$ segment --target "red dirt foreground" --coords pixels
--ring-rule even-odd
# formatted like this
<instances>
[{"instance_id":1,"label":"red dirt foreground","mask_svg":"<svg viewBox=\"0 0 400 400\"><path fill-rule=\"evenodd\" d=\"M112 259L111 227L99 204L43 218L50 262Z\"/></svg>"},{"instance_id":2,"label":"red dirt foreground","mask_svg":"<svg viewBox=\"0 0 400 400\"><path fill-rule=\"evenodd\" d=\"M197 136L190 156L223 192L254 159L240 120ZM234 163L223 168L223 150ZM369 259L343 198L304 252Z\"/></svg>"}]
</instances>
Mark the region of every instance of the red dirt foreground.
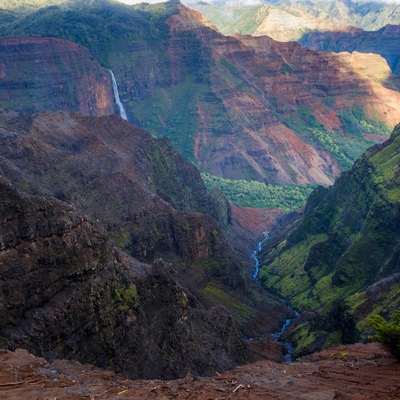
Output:
<instances>
[{"instance_id":1,"label":"red dirt foreground","mask_svg":"<svg viewBox=\"0 0 400 400\"><path fill-rule=\"evenodd\" d=\"M202 400L245 399L309 399L319 400L338 399L342 400L375 399L391 400L400 399L400 363L376 343L365 345L339 346L304 358L298 363L276 363L268 361L261 361L236 368L231 371L212 377L197 377L190 375L182 379L172 381L150 380L131 381L107 371L70 361L59 360L49 363L43 359L35 357L23 349L14 352L0 351L0 399L15 400L24 400L129 399L191 399Z\"/></svg>"}]
</instances>

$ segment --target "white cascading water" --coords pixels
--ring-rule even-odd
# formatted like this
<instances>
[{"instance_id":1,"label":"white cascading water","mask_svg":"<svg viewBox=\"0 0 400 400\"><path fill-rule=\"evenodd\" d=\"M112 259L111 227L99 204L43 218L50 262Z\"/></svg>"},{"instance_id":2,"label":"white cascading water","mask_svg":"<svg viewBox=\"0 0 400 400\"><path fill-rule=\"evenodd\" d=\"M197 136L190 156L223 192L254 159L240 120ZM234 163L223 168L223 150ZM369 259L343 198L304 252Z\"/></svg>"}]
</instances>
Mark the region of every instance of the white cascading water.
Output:
<instances>
[{"instance_id":1,"label":"white cascading water","mask_svg":"<svg viewBox=\"0 0 400 400\"><path fill-rule=\"evenodd\" d=\"M120 99L117 83L114 75L112 71L110 70L109 70L112 80L113 90L115 101L119 109L120 116L125 120L128 120L127 115L124 108L122 103Z\"/></svg>"}]
</instances>

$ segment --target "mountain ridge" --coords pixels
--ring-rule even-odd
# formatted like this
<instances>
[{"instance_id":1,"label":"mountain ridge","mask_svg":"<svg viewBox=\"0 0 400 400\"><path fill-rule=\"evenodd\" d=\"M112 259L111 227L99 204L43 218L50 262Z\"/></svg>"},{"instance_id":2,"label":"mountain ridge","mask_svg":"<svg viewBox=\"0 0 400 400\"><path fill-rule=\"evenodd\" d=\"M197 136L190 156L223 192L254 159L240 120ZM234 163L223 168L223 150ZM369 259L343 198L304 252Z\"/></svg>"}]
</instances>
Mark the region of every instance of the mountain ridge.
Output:
<instances>
[{"instance_id":1,"label":"mountain ridge","mask_svg":"<svg viewBox=\"0 0 400 400\"><path fill-rule=\"evenodd\" d=\"M354 159L376 139L375 133L385 134L399 116L395 92L386 91L384 78L374 83L375 87L371 89L369 74L358 75L340 58L308 51L292 44L279 44L263 38L227 38L212 29L202 16L172 1L159 5L121 6L105 2L96 5L86 19L73 8L67 13L61 9L42 9L35 19L35 26L27 25L29 18L7 25L5 33L61 36L85 44L97 60L113 70L118 82L121 98L131 121L159 137L167 136L178 151L205 172L231 179L257 180L268 183L301 184L316 183L330 184L341 169L347 169ZM378 64L385 70L384 61L373 57L363 65ZM318 71L316 83L305 72L306 67ZM94 26L104 26L104 37L94 36ZM87 34L77 35L77 25ZM110 12L108 20L104 20L104 11ZM116 27L113 17L122 23ZM118 40L113 32L119 30ZM85 8L80 13L90 10Z\"/></svg>"},{"instance_id":2,"label":"mountain ridge","mask_svg":"<svg viewBox=\"0 0 400 400\"><path fill-rule=\"evenodd\" d=\"M292 0L270 1L262 1L257 5L249 6L245 4L236 5L231 2L188 2L189 6L203 13L209 20L213 22L222 33L231 35L237 33L245 35L267 35L279 41L297 41L305 34L315 31L340 31L349 27L355 27L370 31L378 30L390 24L397 25L400 21L400 10L398 4L387 2L376 2L370 1L359 3L352 1L327 1L323 2L313 1L296 1Z\"/></svg>"}]
</instances>

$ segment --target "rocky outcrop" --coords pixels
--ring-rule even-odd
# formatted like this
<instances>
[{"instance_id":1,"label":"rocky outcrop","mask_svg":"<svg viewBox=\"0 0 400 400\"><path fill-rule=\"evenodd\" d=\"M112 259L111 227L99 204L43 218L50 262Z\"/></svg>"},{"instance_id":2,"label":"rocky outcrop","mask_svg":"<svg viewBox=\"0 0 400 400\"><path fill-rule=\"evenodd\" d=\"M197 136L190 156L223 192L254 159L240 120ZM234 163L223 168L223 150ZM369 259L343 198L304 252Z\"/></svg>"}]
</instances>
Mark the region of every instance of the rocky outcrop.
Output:
<instances>
[{"instance_id":1,"label":"rocky outcrop","mask_svg":"<svg viewBox=\"0 0 400 400\"><path fill-rule=\"evenodd\" d=\"M319 187L310 196L302 219L285 237L275 236L263 251L262 262L264 266L259 277L266 288L273 289L286 298L299 310L307 311L291 329L291 336L296 341L298 350L313 349L339 342L349 343L361 337L366 338L371 330L367 322L368 316L378 312L386 316L400 306L399 265L400 248L399 167L398 158L400 142L400 124L386 143L371 148L357 161L352 169L342 175L330 189Z\"/></svg>"},{"instance_id":2,"label":"rocky outcrop","mask_svg":"<svg viewBox=\"0 0 400 400\"><path fill-rule=\"evenodd\" d=\"M215 307L205 310L191 293L178 283L175 270L158 260L153 266L139 263L112 244L101 227L80 216L74 208L57 200L23 194L1 178L0 185L0 299L0 334L2 347L10 348L23 347L36 354L51 360L55 358L68 358L114 370L135 378L172 378L186 375L190 372L198 374L209 374L232 367L246 359L240 332L226 309Z\"/></svg>"},{"instance_id":3,"label":"rocky outcrop","mask_svg":"<svg viewBox=\"0 0 400 400\"><path fill-rule=\"evenodd\" d=\"M3 174L29 193L56 197L74 205L81 213L100 221L120 247L129 250L134 256L147 261L162 257L172 260L174 256L187 263L214 256L229 247L220 235L217 223L218 214L197 169L185 161L167 142L154 139L148 133L125 122L117 116L102 118L88 118L70 114L45 113L32 116L5 111L1 114L2 126L2 139L1 166Z\"/></svg>"},{"instance_id":4,"label":"rocky outcrop","mask_svg":"<svg viewBox=\"0 0 400 400\"><path fill-rule=\"evenodd\" d=\"M100 116L114 114L114 100L111 81L108 71L103 68L95 61L86 49L74 43L54 38L2 37L0 41L0 99L2 107L26 112L53 111L72 111L87 115Z\"/></svg>"},{"instance_id":5,"label":"rocky outcrop","mask_svg":"<svg viewBox=\"0 0 400 400\"><path fill-rule=\"evenodd\" d=\"M200 379L192 375L175 381L130 381L119 377L109 372L85 365L59 360L49 363L22 350L0 353L0 384L10 400L29 400L33 398L62 398L66 400L101 395L109 399L130 399L156 398L173 399L181 396L191 400L208 400L212 398L230 397L237 399L269 399L284 398L288 400L307 399L329 399L347 400L370 399L393 400L399 397L398 377L400 372L400 364L377 344L331 347L300 362L279 364L272 362L260 361L256 363L238 367L231 371L211 377Z\"/></svg>"}]
</instances>

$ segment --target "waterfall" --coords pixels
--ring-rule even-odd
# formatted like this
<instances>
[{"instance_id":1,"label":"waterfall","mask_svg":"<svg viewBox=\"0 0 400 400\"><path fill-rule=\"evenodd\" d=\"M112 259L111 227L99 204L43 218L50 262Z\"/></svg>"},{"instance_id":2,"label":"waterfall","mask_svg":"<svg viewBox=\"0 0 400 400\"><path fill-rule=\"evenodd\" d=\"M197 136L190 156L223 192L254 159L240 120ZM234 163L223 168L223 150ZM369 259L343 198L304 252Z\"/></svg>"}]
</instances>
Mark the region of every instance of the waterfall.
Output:
<instances>
[{"instance_id":1,"label":"waterfall","mask_svg":"<svg viewBox=\"0 0 400 400\"><path fill-rule=\"evenodd\" d=\"M117 83L114 75L112 71L110 70L109 70L112 80L113 90L115 101L119 109L119 113L122 119L123 118L124 120L128 120L127 115L124 108L122 103L120 99Z\"/></svg>"}]
</instances>

